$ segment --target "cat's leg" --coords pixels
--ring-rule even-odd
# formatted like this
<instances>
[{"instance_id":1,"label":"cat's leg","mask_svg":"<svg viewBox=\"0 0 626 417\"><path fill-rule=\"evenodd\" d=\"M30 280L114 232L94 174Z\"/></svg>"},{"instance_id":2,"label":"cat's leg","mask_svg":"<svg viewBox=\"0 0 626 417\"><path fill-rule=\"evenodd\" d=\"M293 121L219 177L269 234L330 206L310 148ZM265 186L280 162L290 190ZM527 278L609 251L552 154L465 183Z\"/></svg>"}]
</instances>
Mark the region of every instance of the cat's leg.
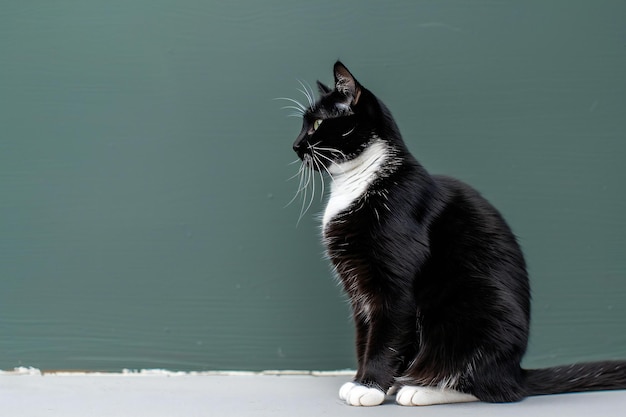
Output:
<instances>
[{"instance_id":1,"label":"cat's leg","mask_svg":"<svg viewBox=\"0 0 626 417\"><path fill-rule=\"evenodd\" d=\"M471 375L472 383L472 392L480 401L500 403L521 401L526 395L524 374L520 366L521 357L522 353L518 352L499 352L487 354L483 354L480 359L475 361Z\"/></svg>"},{"instance_id":2,"label":"cat's leg","mask_svg":"<svg viewBox=\"0 0 626 417\"><path fill-rule=\"evenodd\" d=\"M423 406L441 404L472 402L479 401L476 397L472 395L449 389L445 389L436 387L408 386L403 386L396 395L396 402L401 405L406 406Z\"/></svg>"},{"instance_id":3,"label":"cat's leg","mask_svg":"<svg viewBox=\"0 0 626 417\"><path fill-rule=\"evenodd\" d=\"M374 313L369 315L362 326L357 322L357 350L362 352L359 358L358 372L353 382L344 384L340 390L340 398L352 405L372 406L382 404L385 399L386 393L391 387L394 382L402 362L402 355L398 352L402 351L404 336L397 330L412 327L401 325L402 320L397 313L393 318L387 318L384 314L370 310Z\"/></svg>"},{"instance_id":4,"label":"cat's leg","mask_svg":"<svg viewBox=\"0 0 626 417\"><path fill-rule=\"evenodd\" d=\"M369 330L369 326L366 320L358 316L354 318L355 324L355 328L356 332L355 337L356 352L357 364L357 372L354 380L359 380L363 375L364 371L365 359L365 354L367 346L367 341Z\"/></svg>"},{"instance_id":5,"label":"cat's leg","mask_svg":"<svg viewBox=\"0 0 626 417\"><path fill-rule=\"evenodd\" d=\"M353 406L373 406L382 404L385 398L384 392L380 389L376 387L369 387L357 381L363 381L363 377L366 372L366 351L368 342L369 324L364 318L359 315L355 315L356 339L356 350L358 366L354 382L347 382L340 387L339 394L340 399Z\"/></svg>"}]
</instances>

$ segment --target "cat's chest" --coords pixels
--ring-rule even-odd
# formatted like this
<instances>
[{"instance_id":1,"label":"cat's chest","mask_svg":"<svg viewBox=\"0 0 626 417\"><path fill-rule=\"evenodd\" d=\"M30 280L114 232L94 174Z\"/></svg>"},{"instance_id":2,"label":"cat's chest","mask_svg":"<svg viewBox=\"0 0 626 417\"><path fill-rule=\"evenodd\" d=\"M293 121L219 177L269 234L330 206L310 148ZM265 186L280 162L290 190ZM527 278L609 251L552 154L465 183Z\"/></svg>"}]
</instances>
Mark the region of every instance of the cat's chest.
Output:
<instances>
[{"instance_id":1,"label":"cat's chest","mask_svg":"<svg viewBox=\"0 0 626 417\"><path fill-rule=\"evenodd\" d=\"M356 158L347 162L336 164L332 164L328 169L332 177L331 191L322 220L322 225L324 231L330 222L338 215L353 208L357 201L365 195L369 187L380 174L382 167L385 162L387 153L385 144L380 140L373 143L360 155Z\"/></svg>"}]
</instances>

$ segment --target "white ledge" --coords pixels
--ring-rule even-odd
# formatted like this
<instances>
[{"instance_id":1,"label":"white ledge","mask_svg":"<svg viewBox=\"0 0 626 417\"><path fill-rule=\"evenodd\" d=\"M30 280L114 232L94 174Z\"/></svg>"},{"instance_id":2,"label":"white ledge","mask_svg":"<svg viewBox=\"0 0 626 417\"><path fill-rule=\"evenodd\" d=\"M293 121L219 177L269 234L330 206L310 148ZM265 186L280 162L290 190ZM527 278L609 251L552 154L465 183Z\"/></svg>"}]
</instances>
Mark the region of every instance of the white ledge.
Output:
<instances>
[{"instance_id":1,"label":"white ledge","mask_svg":"<svg viewBox=\"0 0 626 417\"><path fill-rule=\"evenodd\" d=\"M621 417L626 409L626 391L602 392L534 397L512 404L496 404L474 403L432 406L418 409L396 405L391 396L382 406L358 409L346 405L336 396L340 386L355 373L350 370L327 372L295 371L233 372L228 371L210 372L175 372L163 370L124 371L120 373L42 371L32 368L18 368L12 371L0 372L0 402L3 416L71 417L86 416L206 416L225 417L270 416L274 417L345 416L404 416L419 417L459 415L488 417L515 416L552 417L557 416L580 417L596 416Z\"/></svg>"}]
</instances>

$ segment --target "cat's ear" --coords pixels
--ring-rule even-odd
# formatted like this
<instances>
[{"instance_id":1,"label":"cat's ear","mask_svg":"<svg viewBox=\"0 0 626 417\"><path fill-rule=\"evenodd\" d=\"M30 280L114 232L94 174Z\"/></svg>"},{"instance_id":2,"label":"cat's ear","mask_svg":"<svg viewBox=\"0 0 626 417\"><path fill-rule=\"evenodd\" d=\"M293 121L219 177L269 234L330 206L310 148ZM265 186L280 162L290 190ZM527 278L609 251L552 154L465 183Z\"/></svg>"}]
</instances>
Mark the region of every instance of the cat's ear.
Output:
<instances>
[{"instance_id":1,"label":"cat's ear","mask_svg":"<svg viewBox=\"0 0 626 417\"><path fill-rule=\"evenodd\" d=\"M350 98L351 98L351 104L353 105L357 104L361 94L361 87L359 83L344 65L339 61L337 61L334 66L335 89Z\"/></svg>"},{"instance_id":2,"label":"cat's ear","mask_svg":"<svg viewBox=\"0 0 626 417\"><path fill-rule=\"evenodd\" d=\"M333 90L318 80L317 82L317 86L320 93L320 94L324 95L329 93Z\"/></svg>"}]
</instances>

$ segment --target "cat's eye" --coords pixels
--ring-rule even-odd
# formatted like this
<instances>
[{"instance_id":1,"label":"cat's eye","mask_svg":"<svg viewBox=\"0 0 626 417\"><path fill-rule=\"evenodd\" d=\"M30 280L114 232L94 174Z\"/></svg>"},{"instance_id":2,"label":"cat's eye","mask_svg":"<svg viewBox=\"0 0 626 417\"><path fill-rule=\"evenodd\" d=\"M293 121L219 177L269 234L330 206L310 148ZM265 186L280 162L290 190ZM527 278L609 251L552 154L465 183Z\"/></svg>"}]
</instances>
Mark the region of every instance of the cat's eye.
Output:
<instances>
[{"instance_id":1,"label":"cat's eye","mask_svg":"<svg viewBox=\"0 0 626 417\"><path fill-rule=\"evenodd\" d=\"M323 121L322 119L318 119L314 121L313 125L313 129L316 131L319 127Z\"/></svg>"}]
</instances>

